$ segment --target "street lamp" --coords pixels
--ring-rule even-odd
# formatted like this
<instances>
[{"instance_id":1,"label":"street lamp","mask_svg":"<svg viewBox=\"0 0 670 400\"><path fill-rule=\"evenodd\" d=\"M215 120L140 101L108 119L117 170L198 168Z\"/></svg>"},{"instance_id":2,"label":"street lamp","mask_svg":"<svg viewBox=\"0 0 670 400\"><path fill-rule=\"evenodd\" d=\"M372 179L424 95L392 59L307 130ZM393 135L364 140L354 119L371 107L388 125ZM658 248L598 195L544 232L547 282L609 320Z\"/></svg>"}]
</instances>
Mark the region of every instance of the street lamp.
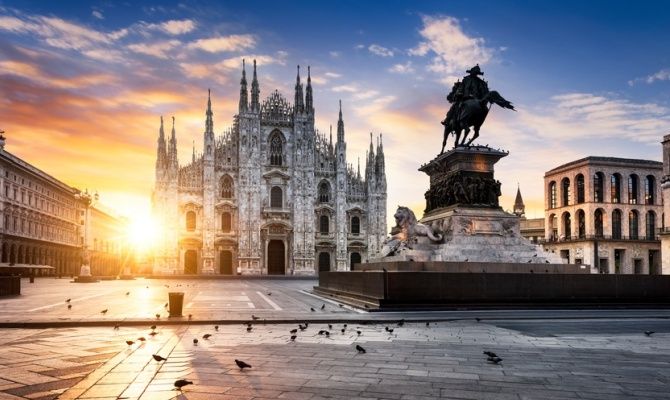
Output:
<instances>
[{"instance_id":1,"label":"street lamp","mask_svg":"<svg viewBox=\"0 0 670 400\"><path fill-rule=\"evenodd\" d=\"M90 269L90 256L88 250L89 211L89 209L93 202L98 200L99 196L97 192L93 195L89 194L87 188L83 193L81 192L75 194L75 199L79 201L83 205L85 210L84 219L84 227L82 249L82 264L78 278L74 281L79 282L94 282Z\"/></svg>"}]
</instances>

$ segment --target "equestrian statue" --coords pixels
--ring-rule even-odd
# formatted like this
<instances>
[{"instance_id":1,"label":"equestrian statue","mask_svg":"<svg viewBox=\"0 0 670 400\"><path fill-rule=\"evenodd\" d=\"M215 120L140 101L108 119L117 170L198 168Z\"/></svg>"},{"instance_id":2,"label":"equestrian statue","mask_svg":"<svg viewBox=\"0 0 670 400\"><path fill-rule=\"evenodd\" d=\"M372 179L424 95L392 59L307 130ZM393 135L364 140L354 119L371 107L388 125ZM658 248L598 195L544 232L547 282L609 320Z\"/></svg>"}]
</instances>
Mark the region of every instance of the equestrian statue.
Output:
<instances>
[{"instance_id":1,"label":"equestrian statue","mask_svg":"<svg viewBox=\"0 0 670 400\"><path fill-rule=\"evenodd\" d=\"M441 155L444 151L449 134L453 134L455 138L454 148L470 146L479 135L480 128L488 114L491 104L496 104L501 107L516 111L512 103L503 98L497 91L489 91L487 83L478 76L484 74L478 64L476 66L466 71L469 75L455 83L447 98L451 105L444 121L441 122L444 127L444 134ZM471 126L474 130L474 134L468 141L468 136Z\"/></svg>"}]
</instances>

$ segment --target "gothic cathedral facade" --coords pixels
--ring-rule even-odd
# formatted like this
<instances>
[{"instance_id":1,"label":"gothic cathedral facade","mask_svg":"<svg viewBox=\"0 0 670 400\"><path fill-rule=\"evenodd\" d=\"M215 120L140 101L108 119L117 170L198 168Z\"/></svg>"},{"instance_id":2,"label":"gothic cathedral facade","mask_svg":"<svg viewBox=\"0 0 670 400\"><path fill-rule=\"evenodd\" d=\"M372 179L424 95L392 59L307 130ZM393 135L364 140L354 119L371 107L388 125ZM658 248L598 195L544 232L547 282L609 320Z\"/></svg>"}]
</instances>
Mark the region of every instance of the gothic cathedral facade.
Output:
<instances>
[{"instance_id":1,"label":"gothic cathedral facade","mask_svg":"<svg viewBox=\"0 0 670 400\"><path fill-rule=\"evenodd\" d=\"M202 154L193 153L190 164L180 166L177 157L177 142L174 123L169 141L165 137L162 117L159 133L153 197L153 214L162 227L154 262L154 274L263 274L314 275L323 270L348 270L352 264L365 261L379 251L386 236L386 202L387 194L383 145L379 136L376 147L371 143L366 159L364 175L347 163L345 133L341 105L337 125L337 141L333 144L331 131L329 138L317 131L314 124L313 94L309 72L304 93L298 68L294 101L291 105L277 90L261 102L255 60L250 97L243 63L238 114L234 116L232 127L215 137L210 94L207 104Z\"/></svg>"}]
</instances>

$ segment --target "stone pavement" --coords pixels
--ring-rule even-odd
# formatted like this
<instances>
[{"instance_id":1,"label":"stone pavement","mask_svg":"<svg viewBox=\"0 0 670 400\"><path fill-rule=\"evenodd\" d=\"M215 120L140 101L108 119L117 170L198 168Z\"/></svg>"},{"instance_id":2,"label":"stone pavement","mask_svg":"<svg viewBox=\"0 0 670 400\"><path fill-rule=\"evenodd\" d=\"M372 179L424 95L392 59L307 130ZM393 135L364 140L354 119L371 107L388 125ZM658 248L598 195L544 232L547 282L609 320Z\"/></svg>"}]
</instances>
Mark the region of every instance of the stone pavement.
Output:
<instances>
[{"instance_id":1,"label":"stone pavement","mask_svg":"<svg viewBox=\"0 0 670 400\"><path fill-rule=\"evenodd\" d=\"M670 334L658 333L648 337L641 333L627 334L537 337L479 322L458 321L434 323L427 328L424 323L349 325L342 334L343 325L312 324L292 342L289 331L297 326L285 324L255 324L249 333L242 324L220 326L218 331L207 325L158 327L155 337L147 336L151 329L134 327L54 329L44 331L2 330L2 350L0 354L0 399L30 398L35 399L277 399L434 399L667 399L670 392ZM503 359L501 366L487 362L482 350L494 351ZM181 392L173 390L173 381L184 378L194 381ZM233 362L237 357L254 367L241 372ZM145 336L146 342L127 346L124 340ZM169 358L165 363L153 361L152 353ZM368 352L359 355L354 344L362 345ZM330 336L319 335L319 330L329 330ZM213 335L208 341L201 337L206 332ZM393 327L393 333L386 332L385 327Z\"/></svg>"}]
</instances>

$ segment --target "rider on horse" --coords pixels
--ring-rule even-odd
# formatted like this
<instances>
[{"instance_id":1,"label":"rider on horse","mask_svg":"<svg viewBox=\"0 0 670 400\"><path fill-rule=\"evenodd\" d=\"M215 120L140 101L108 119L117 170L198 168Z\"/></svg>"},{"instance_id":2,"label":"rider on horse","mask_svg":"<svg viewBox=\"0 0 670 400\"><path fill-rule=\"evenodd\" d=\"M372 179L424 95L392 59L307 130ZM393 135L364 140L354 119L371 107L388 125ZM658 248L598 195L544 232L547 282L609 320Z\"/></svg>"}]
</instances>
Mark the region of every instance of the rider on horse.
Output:
<instances>
[{"instance_id":1,"label":"rider on horse","mask_svg":"<svg viewBox=\"0 0 670 400\"><path fill-rule=\"evenodd\" d=\"M481 70L478 64L476 66L466 71L469 75L463 78L462 82L458 81L455 83L447 99L452 104L442 124L446 126L453 126L454 119L461 109L464 100L471 99L482 99L489 91L487 83L477 76L485 74Z\"/></svg>"}]
</instances>

